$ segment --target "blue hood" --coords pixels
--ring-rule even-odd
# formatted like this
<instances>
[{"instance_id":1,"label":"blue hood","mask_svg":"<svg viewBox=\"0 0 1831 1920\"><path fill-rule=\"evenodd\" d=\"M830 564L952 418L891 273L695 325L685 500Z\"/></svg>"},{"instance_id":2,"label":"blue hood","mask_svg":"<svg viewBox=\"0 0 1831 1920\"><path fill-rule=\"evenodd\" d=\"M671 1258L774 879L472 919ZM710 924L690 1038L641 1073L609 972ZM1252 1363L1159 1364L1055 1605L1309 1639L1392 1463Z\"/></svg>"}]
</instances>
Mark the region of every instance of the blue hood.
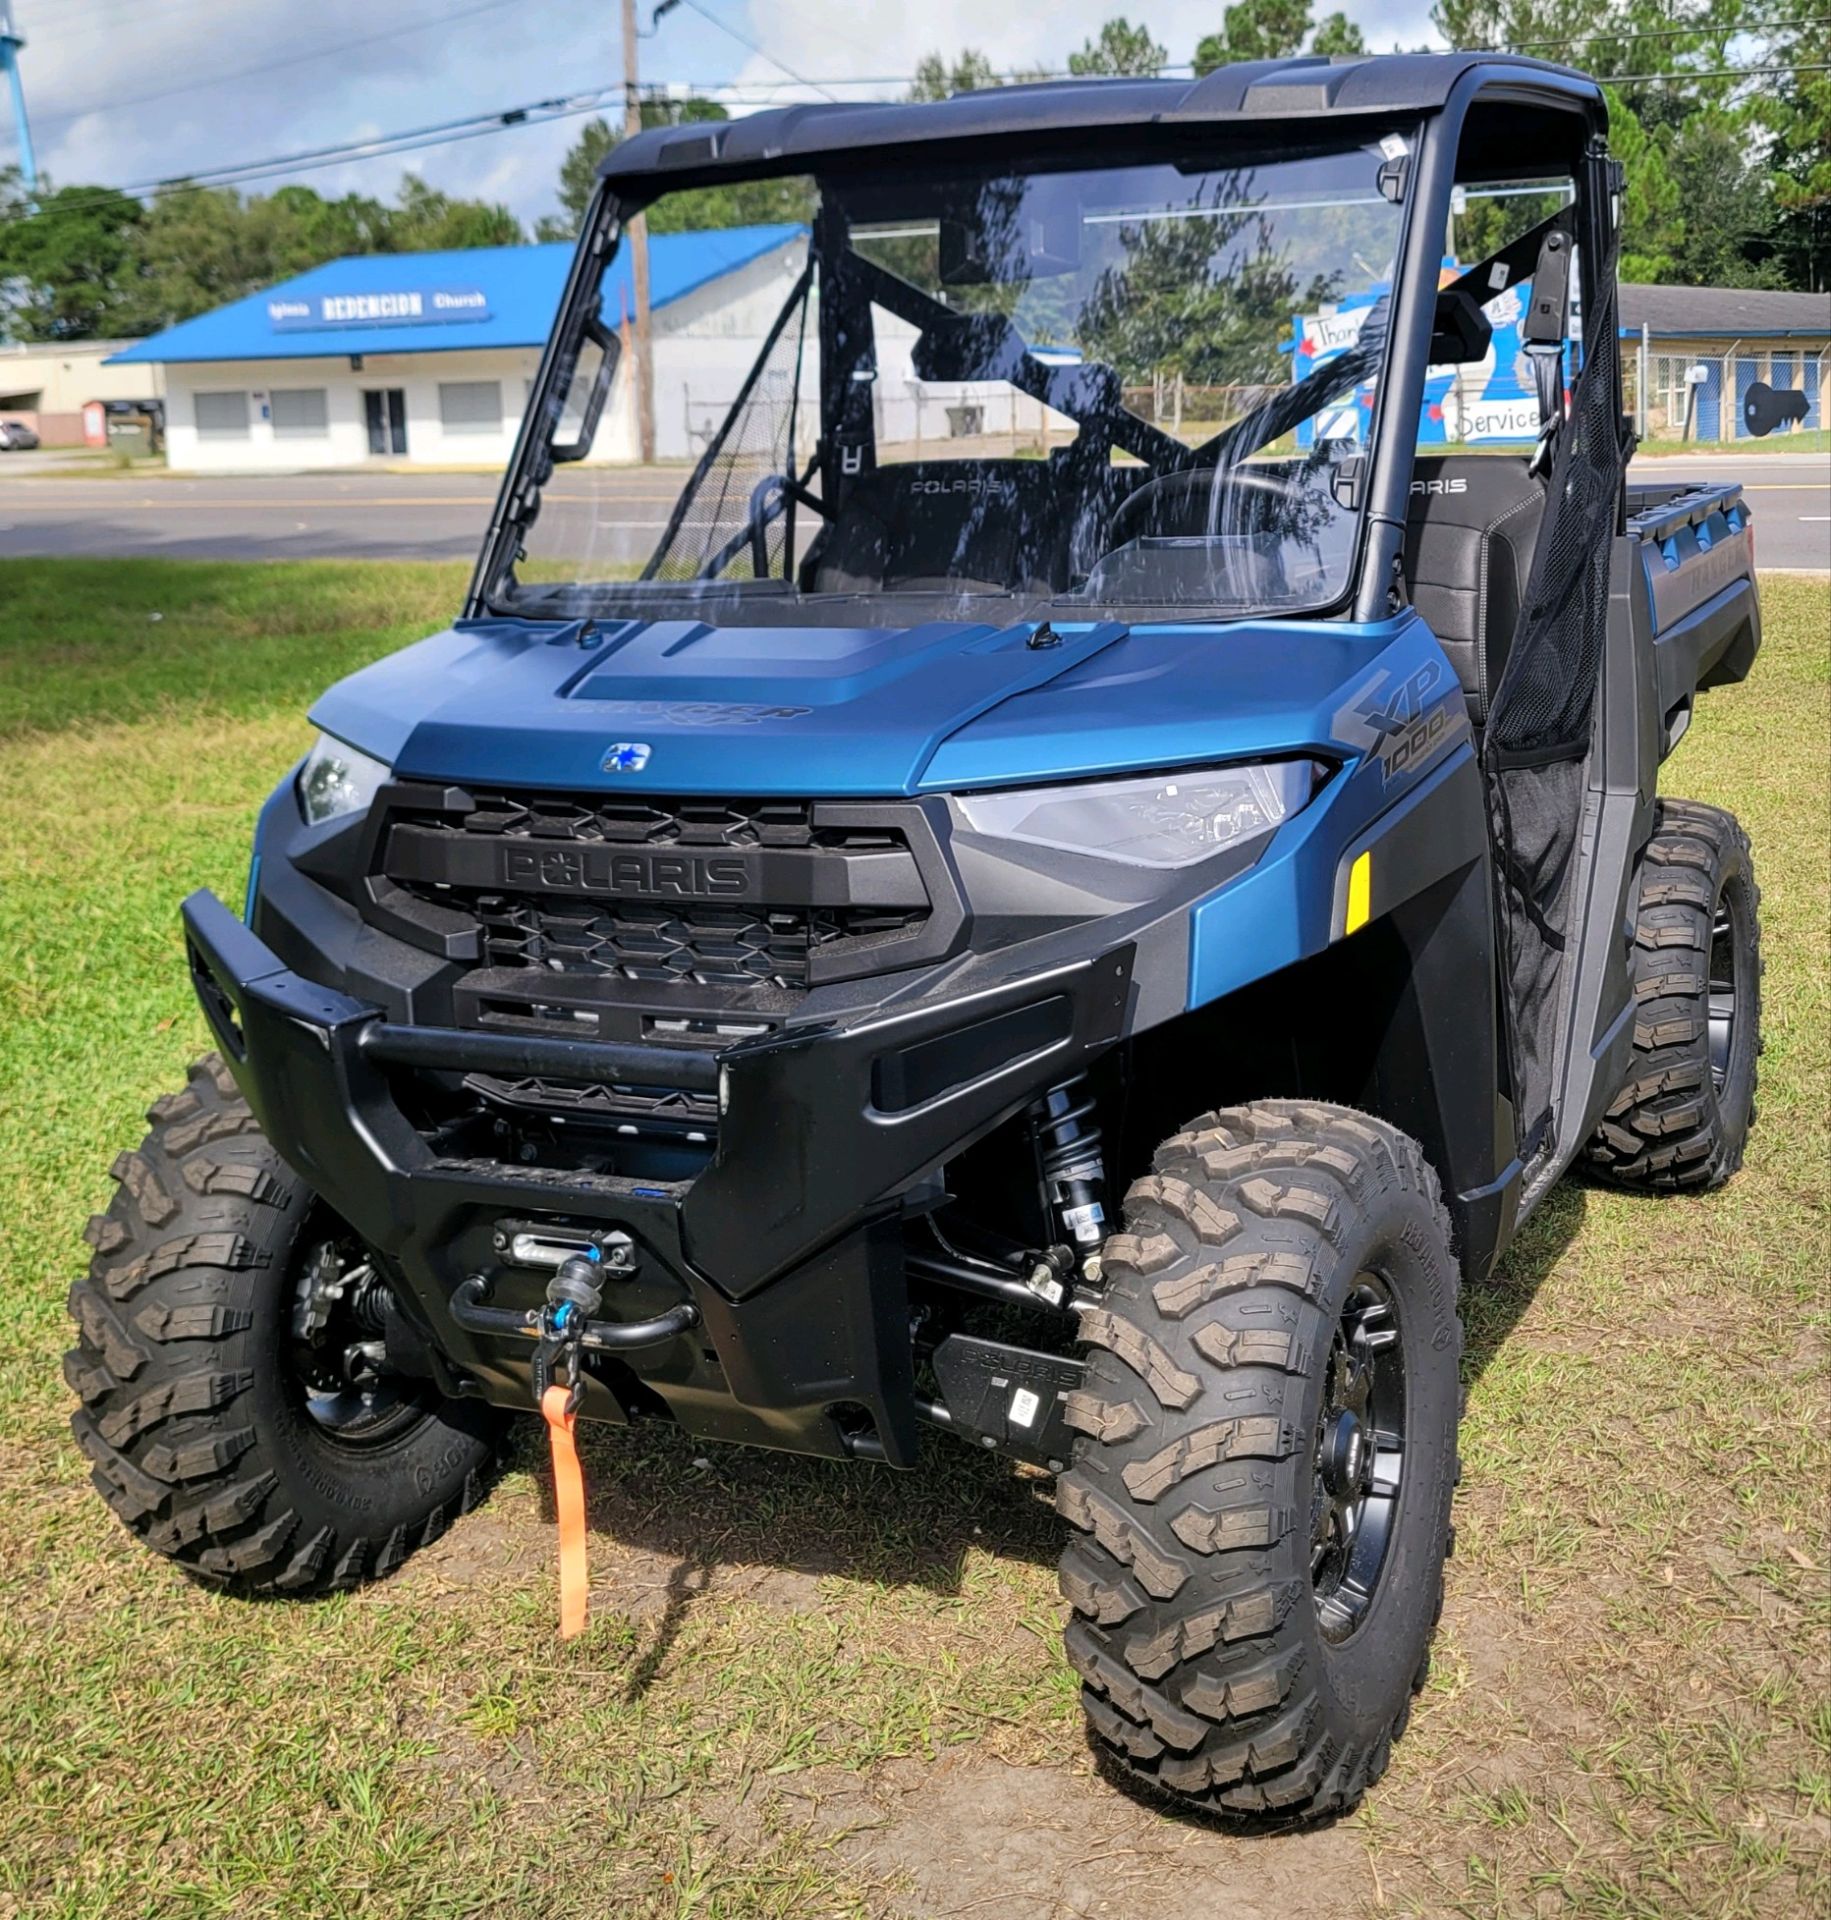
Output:
<instances>
[{"instance_id":1,"label":"blue hood","mask_svg":"<svg viewBox=\"0 0 1831 1920\"><path fill-rule=\"evenodd\" d=\"M1409 614L1375 626L1282 622L1130 628L1115 622L1054 626L1054 643L1033 644L1038 629L940 621L902 629L717 627L689 621L624 622L596 628L498 620L461 623L341 681L312 709L313 722L413 778L577 790L856 796L945 791L1361 743L1338 733L1345 689L1394 646L1414 655L1423 630ZM647 748L645 764L610 775L604 759L619 744Z\"/></svg>"}]
</instances>

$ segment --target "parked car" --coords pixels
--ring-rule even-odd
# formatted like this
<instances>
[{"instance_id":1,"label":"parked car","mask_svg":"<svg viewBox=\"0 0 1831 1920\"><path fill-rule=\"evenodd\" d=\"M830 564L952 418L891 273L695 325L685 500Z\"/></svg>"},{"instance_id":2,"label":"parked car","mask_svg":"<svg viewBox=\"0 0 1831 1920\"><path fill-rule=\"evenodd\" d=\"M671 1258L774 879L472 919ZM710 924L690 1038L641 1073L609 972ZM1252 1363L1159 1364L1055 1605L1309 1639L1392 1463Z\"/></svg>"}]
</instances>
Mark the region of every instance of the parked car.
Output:
<instances>
[{"instance_id":1,"label":"parked car","mask_svg":"<svg viewBox=\"0 0 1831 1920\"><path fill-rule=\"evenodd\" d=\"M31 450L40 447L40 438L36 431L25 423L17 420L0 420L0 451Z\"/></svg>"},{"instance_id":2,"label":"parked car","mask_svg":"<svg viewBox=\"0 0 1831 1920\"><path fill-rule=\"evenodd\" d=\"M1229 1818L1324 1818L1380 1776L1426 1674L1452 1536L1462 1341L1458 1305L1573 1164L1648 1195L1710 1189L1736 1172L1753 1118L1761 969L1750 845L1729 813L1655 791L1703 690L1746 676L1760 643L1749 506L1733 484L1628 488L1614 296L1620 193L1601 87L1574 72L1501 54L1248 64L1197 79L1022 87L931 104L810 106L642 133L610 154L466 603L454 627L344 680L313 709L320 737L260 816L243 918L203 891L183 904L189 968L219 1050L152 1110L73 1293L75 1433L126 1526L200 1578L247 1593L324 1594L391 1571L482 1495L504 1410L543 1410L562 1466L576 1415L921 1472L934 1445L965 1443L1056 1475L1068 1644L1090 1726L1119 1768ZM793 175L807 210L762 349L636 579L605 563L587 466L617 365L619 302L603 290L630 214L671 194ZM1490 305L1511 294L1537 444L1484 451L1446 445L1428 381L1494 358ZM972 442L898 444L896 364L984 409ZM1224 416L1181 437L1150 416L1151 369L1172 365ZM1452 206L1493 189L1480 259L1444 270ZM1021 404L1048 414L1046 446L986 449Z\"/></svg>"}]
</instances>

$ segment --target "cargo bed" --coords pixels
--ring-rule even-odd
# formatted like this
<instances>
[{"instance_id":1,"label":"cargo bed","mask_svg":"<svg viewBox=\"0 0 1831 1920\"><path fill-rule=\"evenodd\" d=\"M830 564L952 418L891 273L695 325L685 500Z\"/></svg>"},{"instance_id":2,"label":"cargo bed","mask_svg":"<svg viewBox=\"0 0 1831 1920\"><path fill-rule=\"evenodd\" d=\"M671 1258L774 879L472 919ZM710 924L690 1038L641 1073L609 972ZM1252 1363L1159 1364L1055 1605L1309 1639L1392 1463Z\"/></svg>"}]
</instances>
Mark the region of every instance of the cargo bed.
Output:
<instances>
[{"instance_id":1,"label":"cargo bed","mask_svg":"<svg viewBox=\"0 0 1831 1920\"><path fill-rule=\"evenodd\" d=\"M1760 644L1760 612L1755 583L1752 515L1738 483L1630 483L1626 490L1626 536L1636 550L1633 557L1645 590L1643 610L1653 655L1663 757L1685 732L1697 691L1745 679Z\"/></svg>"}]
</instances>

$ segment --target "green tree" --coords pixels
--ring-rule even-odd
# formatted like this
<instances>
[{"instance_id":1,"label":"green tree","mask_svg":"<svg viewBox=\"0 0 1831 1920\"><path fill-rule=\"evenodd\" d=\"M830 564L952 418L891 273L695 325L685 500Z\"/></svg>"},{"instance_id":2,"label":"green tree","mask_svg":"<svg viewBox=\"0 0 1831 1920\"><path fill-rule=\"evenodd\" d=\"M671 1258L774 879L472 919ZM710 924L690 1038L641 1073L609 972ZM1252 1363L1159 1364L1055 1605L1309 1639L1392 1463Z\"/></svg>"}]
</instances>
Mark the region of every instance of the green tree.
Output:
<instances>
[{"instance_id":1,"label":"green tree","mask_svg":"<svg viewBox=\"0 0 1831 1920\"><path fill-rule=\"evenodd\" d=\"M136 246L147 302L158 325L166 325L224 304L331 255L309 255L276 272L270 244L274 221L251 218L252 208L235 190L183 187L156 199L137 222Z\"/></svg>"},{"instance_id":2,"label":"green tree","mask_svg":"<svg viewBox=\"0 0 1831 1920\"><path fill-rule=\"evenodd\" d=\"M522 244L526 237L518 220L505 206L454 198L429 185L417 175L408 174L401 180L396 207L387 214L384 250L396 252L427 251Z\"/></svg>"},{"instance_id":3,"label":"green tree","mask_svg":"<svg viewBox=\"0 0 1831 1920\"><path fill-rule=\"evenodd\" d=\"M1342 12L1338 11L1325 17L1318 25L1311 41L1310 51L1316 55L1339 56L1364 55L1368 50L1361 29Z\"/></svg>"},{"instance_id":4,"label":"green tree","mask_svg":"<svg viewBox=\"0 0 1831 1920\"><path fill-rule=\"evenodd\" d=\"M1783 282L1779 265L1770 258L1774 211L1771 172L1751 149L1747 124L1721 111L1707 110L1692 114L1667 143L1666 159L1671 177L1680 187L1680 213L1673 276L1681 285L1774 286Z\"/></svg>"},{"instance_id":5,"label":"green tree","mask_svg":"<svg viewBox=\"0 0 1831 1920\"><path fill-rule=\"evenodd\" d=\"M1169 221L1151 220L1120 228L1121 260L1101 273L1079 314L1078 340L1092 358L1114 368L1127 385L1143 384L1160 372L1180 373L1194 385L1280 384L1289 378L1288 363L1279 348L1289 335L1292 314L1312 308L1339 291L1333 276L1313 275L1306 280L1280 247L1272 228L1247 209Z\"/></svg>"},{"instance_id":6,"label":"green tree","mask_svg":"<svg viewBox=\"0 0 1831 1920\"><path fill-rule=\"evenodd\" d=\"M1075 77L1158 77L1168 59L1167 49L1154 41L1145 25L1133 25L1125 16L1115 17L1104 23L1097 36L1086 41L1080 51L1069 54L1068 69Z\"/></svg>"},{"instance_id":7,"label":"green tree","mask_svg":"<svg viewBox=\"0 0 1831 1920\"><path fill-rule=\"evenodd\" d=\"M1775 261L1791 285L1821 291L1831 279L1831 24L1818 6L1816 19L1801 17L1799 24L1779 30L1765 45L1761 64L1783 66L1790 71L1766 84L1758 111L1772 136L1771 163L1776 215L1771 235Z\"/></svg>"},{"instance_id":8,"label":"green tree","mask_svg":"<svg viewBox=\"0 0 1831 1920\"><path fill-rule=\"evenodd\" d=\"M960 93L987 90L1001 83L989 59L982 51L968 48L962 51L950 63L938 52L928 54L918 61L915 78L907 97L910 101L923 102L942 101Z\"/></svg>"},{"instance_id":9,"label":"green tree","mask_svg":"<svg viewBox=\"0 0 1831 1920\"><path fill-rule=\"evenodd\" d=\"M1699 105L1725 106L1740 89L1733 70L1744 61L1736 44L1748 19L1764 11L1762 0L1435 0L1432 21L1453 47L1512 49L1579 68L1611 84L1651 134L1678 128Z\"/></svg>"},{"instance_id":10,"label":"green tree","mask_svg":"<svg viewBox=\"0 0 1831 1920\"><path fill-rule=\"evenodd\" d=\"M27 206L15 168L0 174L0 310L6 331L27 342L138 335L157 322L148 300L138 243L145 210L138 201L113 189L93 187L41 188L34 207Z\"/></svg>"},{"instance_id":11,"label":"green tree","mask_svg":"<svg viewBox=\"0 0 1831 1920\"><path fill-rule=\"evenodd\" d=\"M1225 9L1222 32L1204 36L1195 49L1193 64L1198 77L1233 62L1287 58L1299 52L1312 23L1310 0L1237 0Z\"/></svg>"},{"instance_id":12,"label":"green tree","mask_svg":"<svg viewBox=\"0 0 1831 1920\"><path fill-rule=\"evenodd\" d=\"M203 189L176 182L147 205L110 189L83 186L41 191L35 207L27 207L14 176L0 177L0 319L23 339L65 339L145 333L187 319L341 256L517 244L524 238L519 221L504 207L450 196L408 175L393 206L355 194L328 201L303 184L246 199L233 189Z\"/></svg>"},{"instance_id":13,"label":"green tree","mask_svg":"<svg viewBox=\"0 0 1831 1920\"><path fill-rule=\"evenodd\" d=\"M536 225L536 239L545 242L568 241L576 238L595 189L600 164L623 137L602 116L587 121L561 162L559 196L563 212L542 217Z\"/></svg>"},{"instance_id":14,"label":"green tree","mask_svg":"<svg viewBox=\"0 0 1831 1920\"><path fill-rule=\"evenodd\" d=\"M1817 156L1819 208L1831 203L1831 89L1799 69L1822 62L1793 49L1826 42L1824 26L1804 19L1762 42L1764 9L1752 0L1454 0L1436 0L1432 22L1456 46L1513 48L1572 65L1603 77L1610 108L1610 144L1626 173L1622 250L1623 278L1717 285L1807 284L1816 258L1810 221L1792 225L1794 153L1808 182ZM1794 69L1778 82L1741 78L1738 69L1774 65Z\"/></svg>"},{"instance_id":15,"label":"green tree","mask_svg":"<svg viewBox=\"0 0 1831 1920\"><path fill-rule=\"evenodd\" d=\"M1610 111L1610 146L1625 170L1618 276L1629 283L1664 283L1674 279L1681 210L1680 190L1668 166L1663 145L1653 138L1616 92L1604 88Z\"/></svg>"},{"instance_id":16,"label":"green tree","mask_svg":"<svg viewBox=\"0 0 1831 1920\"><path fill-rule=\"evenodd\" d=\"M248 200L244 217L257 232L273 278L289 277L327 260L390 250L389 210L381 201L354 193L328 201L307 185L284 185L269 195Z\"/></svg>"},{"instance_id":17,"label":"green tree","mask_svg":"<svg viewBox=\"0 0 1831 1920\"><path fill-rule=\"evenodd\" d=\"M668 196L649 213L650 231L714 228L805 218L808 211L806 190L790 180L702 190ZM588 120L561 163L559 196L563 212L543 217L537 224L535 238L544 242L569 242L576 237L595 190L601 162L624 138L620 130L603 117ZM640 113L644 127L725 121L729 114L721 104L697 95L678 100L657 96L644 99Z\"/></svg>"}]
</instances>

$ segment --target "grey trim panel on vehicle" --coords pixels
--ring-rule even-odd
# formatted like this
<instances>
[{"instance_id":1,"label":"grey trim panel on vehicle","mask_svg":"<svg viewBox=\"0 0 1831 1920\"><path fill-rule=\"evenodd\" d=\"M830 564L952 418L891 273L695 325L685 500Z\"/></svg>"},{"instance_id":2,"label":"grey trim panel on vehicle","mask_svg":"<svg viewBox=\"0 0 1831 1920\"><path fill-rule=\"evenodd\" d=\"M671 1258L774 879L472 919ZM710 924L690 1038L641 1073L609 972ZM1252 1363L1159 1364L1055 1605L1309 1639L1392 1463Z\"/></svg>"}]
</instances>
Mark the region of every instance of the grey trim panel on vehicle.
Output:
<instances>
[{"instance_id":1,"label":"grey trim panel on vehicle","mask_svg":"<svg viewBox=\"0 0 1831 1920\"><path fill-rule=\"evenodd\" d=\"M1744 579L1731 584L1665 632L1658 633L1653 643L1655 691L1661 725L1660 758L1669 753L1683 731L1696 692L1718 685L1739 682L1747 676L1760 643L1760 608L1753 581Z\"/></svg>"}]
</instances>

